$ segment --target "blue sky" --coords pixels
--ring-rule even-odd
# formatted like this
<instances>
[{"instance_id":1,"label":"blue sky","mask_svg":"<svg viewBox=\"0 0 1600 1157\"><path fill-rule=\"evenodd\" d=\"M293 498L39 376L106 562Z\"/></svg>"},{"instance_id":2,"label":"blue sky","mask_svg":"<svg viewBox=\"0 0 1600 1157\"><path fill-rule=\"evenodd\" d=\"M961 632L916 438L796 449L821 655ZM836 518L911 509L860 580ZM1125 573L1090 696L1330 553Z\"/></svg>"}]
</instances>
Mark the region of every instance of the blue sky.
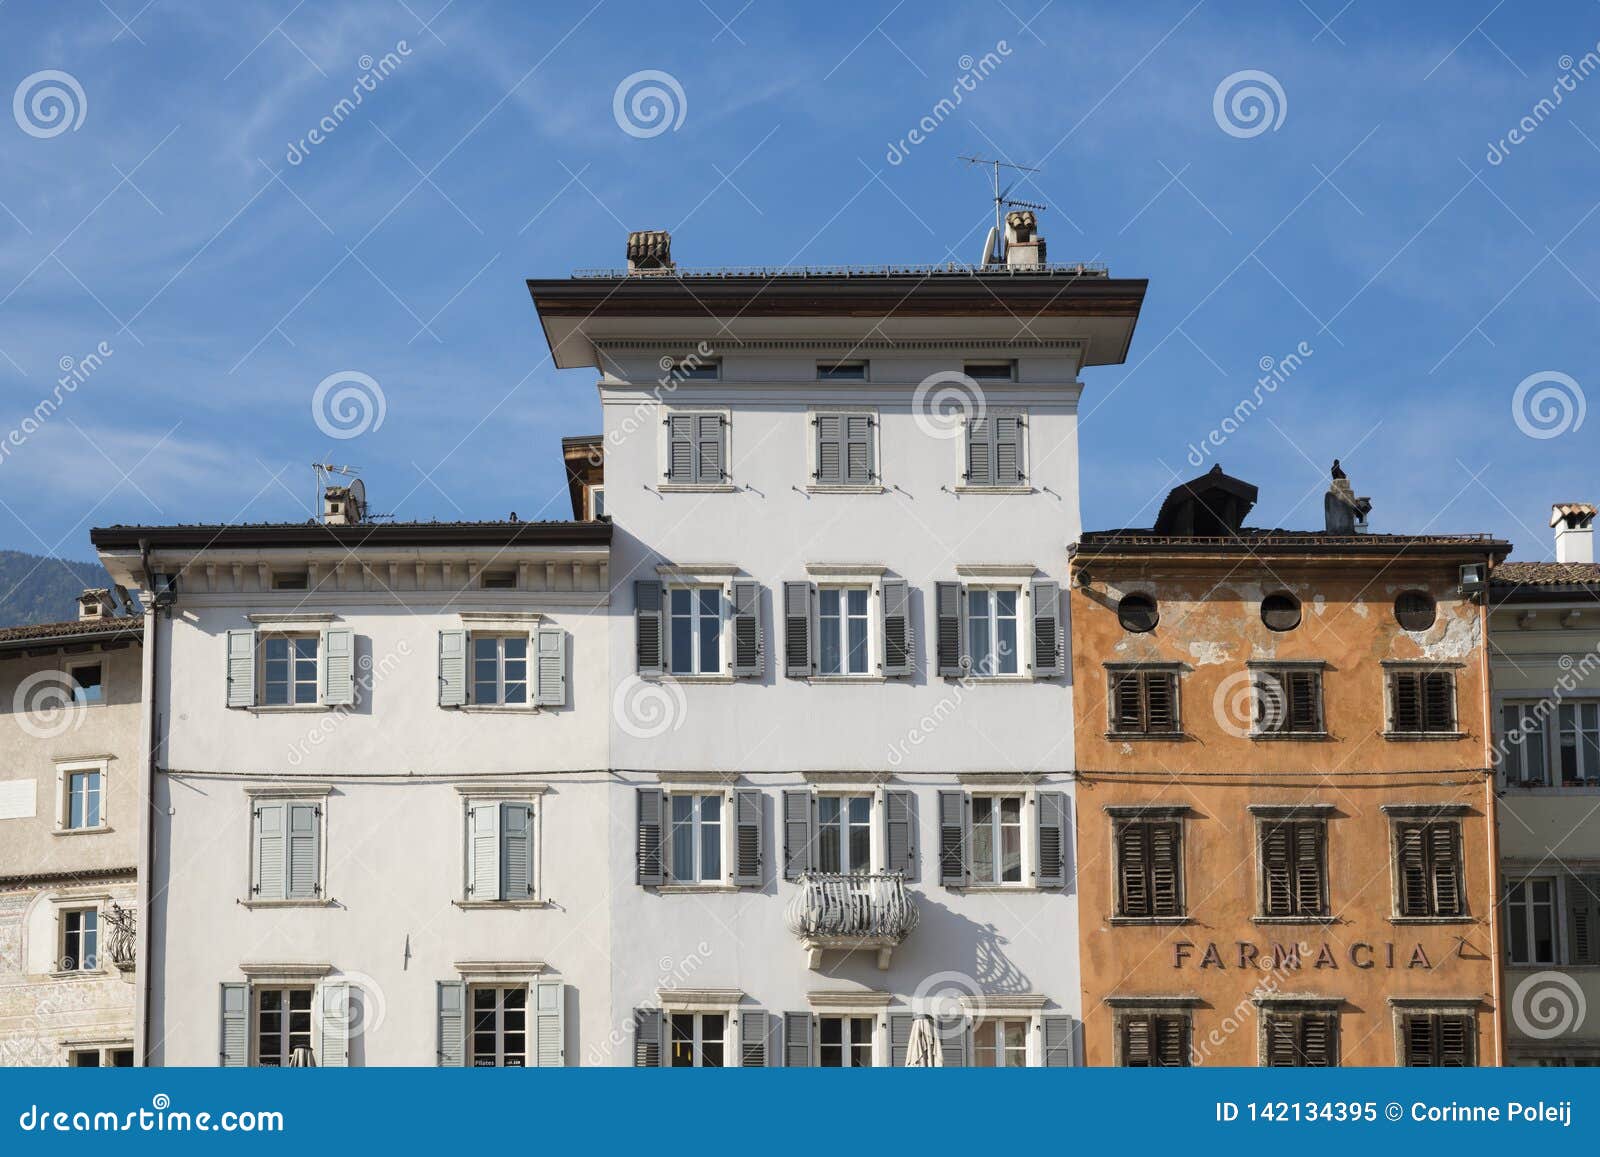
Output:
<instances>
[{"instance_id":1,"label":"blue sky","mask_svg":"<svg viewBox=\"0 0 1600 1157\"><path fill-rule=\"evenodd\" d=\"M1328 462L1337 455L1374 508L1375 531L1494 531L1516 541L1518 559L1550 557L1549 502L1600 499L1600 411L1600 374L1600 75L1578 75L1600 38L1600 5L1517 5L1314 0L1298 3L857 2L369 0L357 3L10 0L0 7L0 95L23 93L0 123L0 443L0 505L0 547L87 558L87 528L108 523L304 519L318 458L361 466L376 510L407 518L566 517L558 438L599 427L592 372L552 370L522 279L620 263L626 229L670 228L681 265L972 261L991 217L984 176L954 159L973 150L1043 167L1014 194L1051 205L1041 222L1053 260L1104 260L1115 275L1151 279L1128 364L1087 371L1081 437L1085 526L1147 523L1167 486L1216 462L1262 487L1256 524L1317 527ZM367 374L383 391L383 422L352 439L328 438L312 413L317 384L344 370ZM668 73L682 91L672 129L627 133L613 112L619 84L644 69ZM1303 346L1303 364L1203 458L1196 450L1255 388L1262 364ZM1265 72L1273 127L1228 116L1226 79ZM995 62L948 116L934 107L988 53ZM317 144L306 137L366 77L361 103ZM60 391L63 358L79 363L103 345L110 351L82 382ZM54 86L72 107L67 124L27 98ZM938 123L895 164L888 155L925 116ZM23 421L59 390L61 406L26 432ZM1529 405L1550 390L1543 426Z\"/></svg>"}]
</instances>

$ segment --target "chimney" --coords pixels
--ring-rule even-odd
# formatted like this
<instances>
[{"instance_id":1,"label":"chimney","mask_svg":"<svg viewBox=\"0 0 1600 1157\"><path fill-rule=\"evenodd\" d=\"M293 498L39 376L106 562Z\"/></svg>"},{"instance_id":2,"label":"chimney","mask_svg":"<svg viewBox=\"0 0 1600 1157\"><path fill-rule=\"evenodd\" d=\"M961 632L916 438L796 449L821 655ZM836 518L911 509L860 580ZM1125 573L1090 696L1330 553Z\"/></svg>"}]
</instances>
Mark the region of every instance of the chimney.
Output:
<instances>
[{"instance_id":1,"label":"chimney","mask_svg":"<svg viewBox=\"0 0 1600 1157\"><path fill-rule=\"evenodd\" d=\"M1335 458L1332 469L1332 481L1325 495L1325 528L1327 533L1343 535L1367 533L1368 527L1367 519L1373 503L1369 497L1357 497L1339 461Z\"/></svg>"},{"instance_id":2,"label":"chimney","mask_svg":"<svg viewBox=\"0 0 1600 1157\"><path fill-rule=\"evenodd\" d=\"M1046 264L1046 243L1037 233L1037 223L1035 213L1029 210L1013 210L1006 215L1005 250L1005 262L1008 267L1028 267Z\"/></svg>"},{"instance_id":3,"label":"chimney","mask_svg":"<svg viewBox=\"0 0 1600 1157\"><path fill-rule=\"evenodd\" d=\"M323 524L328 525L357 525L365 519L366 509L364 486L358 481L350 486L328 485L323 490Z\"/></svg>"},{"instance_id":4,"label":"chimney","mask_svg":"<svg viewBox=\"0 0 1600 1157\"><path fill-rule=\"evenodd\" d=\"M110 588L85 588L78 598L78 617L79 621L107 619L115 617L116 609Z\"/></svg>"},{"instance_id":5,"label":"chimney","mask_svg":"<svg viewBox=\"0 0 1600 1157\"><path fill-rule=\"evenodd\" d=\"M1597 512L1596 505L1584 503L1567 503L1553 505L1550 524L1555 530L1555 542L1556 560L1561 563L1591 563L1595 561L1592 524Z\"/></svg>"},{"instance_id":6,"label":"chimney","mask_svg":"<svg viewBox=\"0 0 1600 1157\"><path fill-rule=\"evenodd\" d=\"M629 274L668 273L675 268L671 256L671 237L668 231L636 231L629 234L627 245L627 268Z\"/></svg>"}]
</instances>

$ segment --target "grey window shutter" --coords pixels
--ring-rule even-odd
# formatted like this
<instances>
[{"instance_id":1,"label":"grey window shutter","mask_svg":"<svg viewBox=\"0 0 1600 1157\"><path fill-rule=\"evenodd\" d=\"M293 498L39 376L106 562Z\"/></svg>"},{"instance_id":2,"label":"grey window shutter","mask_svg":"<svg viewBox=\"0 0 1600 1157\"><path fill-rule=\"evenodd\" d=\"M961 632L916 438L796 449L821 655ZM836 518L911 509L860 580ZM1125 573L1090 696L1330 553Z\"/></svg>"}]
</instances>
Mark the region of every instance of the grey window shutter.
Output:
<instances>
[{"instance_id":1,"label":"grey window shutter","mask_svg":"<svg viewBox=\"0 0 1600 1157\"><path fill-rule=\"evenodd\" d=\"M733 585L732 615L733 645L732 674L737 677L760 677L764 668L764 638L761 630L760 607L761 586L755 582L735 581Z\"/></svg>"},{"instance_id":2,"label":"grey window shutter","mask_svg":"<svg viewBox=\"0 0 1600 1157\"><path fill-rule=\"evenodd\" d=\"M940 831L940 883L948 886L963 886L966 880L965 794L960 791L939 791L938 796Z\"/></svg>"},{"instance_id":3,"label":"grey window shutter","mask_svg":"<svg viewBox=\"0 0 1600 1157\"><path fill-rule=\"evenodd\" d=\"M221 988L220 1041L219 1056L221 1065L225 1067L246 1067L249 1062L249 985L244 983L222 983Z\"/></svg>"},{"instance_id":4,"label":"grey window shutter","mask_svg":"<svg viewBox=\"0 0 1600 1157\"><path fill-rule=\"evenodd\" d=\"M467 703L467 632L463 630L446 630L439 632L439 705L446 707L461 707Z\"/></svg>"},{"instance_id":5,"label":"grey window shutter","mask_svg":"<svg viewBox=\"0 0 1600 1157\"><path fill-rule=\"evenodd\" d=\"M763 839L762 792L751 789L739 789L734 792L735 850L734 883L739 886L761 886L763 879L764 852Z\"/></svg>"},{"instance_id":6,"label":"grey window shutter","mask_svg":"<svg viewBox=\"0 0 1600 1157\"><path fill-rule=\"evenodd\" d=\"M891 1012L888 1017L890 1042L890 1063L893 1068L904 1068L908 1061L910 1040L916 1016L908 1012Z\"/></svg>"},{"instance_id":7,"label":"grey window shutter","mask_svg":"<svg viewBox=\"0 0 1600 1157\"><path fill-rule=\"evenodd\" d=\"M967 1065L966 1052L966 1018L959 1015L946 1015L936 1019L936 1028L940 1045L940 1058L942 1067L963 1067Z\"/></svg>"},{"instance_id":8,"label":"grey window shutter","mask_svg":"<svg viewBox=\"0 0 1600 1157\"><path fill-rule=\"evenodd\" d=\"M255 706L255 630L231 630L226 633L226 705L231 708Z\"/></svg>"},{"instance_id":9,"label":"grey window shutter","mask_svg":"<svg viewBox=\"0 0 1600 1157\"><path fill-rule=\"evenodd\" d=\"M348 1056L350 1017L350 985L342 982L324 982L321 987L319 1002L319 1028L320 1050L316 1055L316 1063L321 1067L348 1067Z\"/></svg>"},{"instance_id":10,"label":"grey window shutter","mask_svg":"<svg viewBox=\"0 0 1600 1157\"><path fill-rule=\"evenodd\" d=\"M667 477L669 481L680 483L692 483L696 480L695 457L695 415L678 414L668 417L668 460Z\"/></svg>"},{"instance_id":11,"label":"grey window shutter","mask_svg":"<svg viewBox=\"0 0 1600 1157\"><path fill-rule=\"evenodd\" d=\"M1022 455L1024 424L1023 418L1016 414L998 414L993 416L993 426L994 472L992 480L997 485L1006 486L1019 485L1024 479L1022 464Z\"/></svg>"},{"instance_id":12,"label":"grey window shutter","mask_svg":"<svg viewBox=\"0 0 1600 1157\"><path fill-rule=\"evenodd\" d=\"M811 634L811 614L812 586L810 582L786 582L784 587L785 643L785 660L786 676L794 678L807 678L813 673L813 650Z\"/></svg>"},{"instance_id":13,"label":"grey window shutter","mask_svg":"<svg viewBox=\"0 0 1600 1157\"><path fill-rule=\"evenodd\" d=\"M1564 881L1568 904L1568 963L1575 965L1600 964L1600 876L1571 876Z\"/></svg>"},{"instance_id":14,"label":"grey window shutter","mask_svg":"<svg viewBox=\"0 0 1600 1157\"><path fill-rule=\"evenodd\" d=\"M1064 673L1064 647L1060 608L1060 587L1056 582L1040 581L1031 585L1033 648L1033 674L1035 678L1056 678Z\"/></svg>"},{"instance_id":15,"label":"grey window shutter","mask_svg":"<svg viewBox=\"0 0 1600 1157\"><path fill-rule=\"evenodd\" d=\"M558 627L541 625L535 633L536 685L534 703L539 706L565 706L567 701L566 652L566 632Z\"/></svg>"},{"instance_id":16,"label":"grey window shutter","mask_svg":"<svg viewBox=\"0 0 1600 1157\"><path fill-rule=\"evenodd\" d=\"M324 705L335 706L354 705L354 632L347 628L329 628L322 633L321 646L321 700Z\"/></svg>"},{"instance_id":17,"label":"grey window shutter","mask_svg":"<svg viewBox=\"0 0 1600 1157\"><path fill-rule=\"evenodd\" d=\"M287 807L287 897L291 899L311 899L320 895L320 805L306 803L289 803Z\"/></svg>"},{"instance_id":18,"label":"grey window shutter","mask_svg":"<svg viewBox=\"0 0 1600 1157\"><path fill-rule=\"evenodd\" d=\"M1038 838L1037 842L1039 861L1037 883L1040 888L1063 888L1066 884L1067 796L1061 792L1040 792L1038 796Z\"/></svg>"},{"instance_id":19,"label":"grey window shutter","mask_svg":"<svg viewBox=\"0 0 1600 1157\"><path fill-rule=\"evenodd\" d=\"M768 1067L771 1063L771 1023L773 1019L767 1012L757 1009L742 1009L739 1013L740 1049L740 1063L742 1067Z\"/></svg>"},{"instance_id":20,"label":"grey window shutter","mask_svg":"<svg viewBox=\"0 0 1600 1157\"><path fill-rule=\"evenodd\" d=\"M844 448L844 480L848 485L866 486L871 484L876 476L873 430L875 419L869 414L847 414L843 420Z\"/></svg>"},{"instance_id":21,"label":"grey window shutter","mask_svg":"<svg viewBox=\"0 0 1600 1157\"><path fill-rule=\"evenodd\" d=\"M811 869L814 847L811 827L812 797L810 791L791 790L783 792L784 855L784 878L793 881Z\"/></svg>"},{"instance_id":22,"label":"grey window shutter","mask_svg":"<svg viewBox=\"0 0 1600 1157\"><path fill-rule=\"evenodd\" d=\"M970 663L965 653L962 607L962 584L955 582L937 582L935 586L937 668L940 676L960 678L967 674Z\"/></svg>"},{"instance_id":23,"label":"grey window shutter","mask_svg":"<svg viewBox=\"0 0 1600 1157\"><path fill-rule=\"evenodd\" d=\"M641 1008L634 1011L635 1036L634 1067L661 1067L665 1062L663 1035L663 1017L660 1009Z\"/></svg>"},{"instance_id":24,"label":"grey window shutter","mask_svg":"<svg viewBox=\"0 0 1600 1157\"><path fill-rule=\"evenodd\" d=\"M808 1012L785 1012L784 1017L784 1062L786 1067L806 1067L812 1065L812 1015Z\"/></svg>"},{"instance_id":25,"label":"grey window shutter","mask_svg":"<svg viewBox=\"0 0 1600 1157\"><path fill-rule=\"evenodd\" d=\"M457 981L443 981L437 983L437 1057L439 1067L464 1067L466 1063L466 983Z\"/></svg>"},{"instance_id":26,"label":"grey window shutter","mask_svg":"<svg viewBox=\"0 0 1600 1157\"><path fill-rule=\"evenodd\" d=\"M885 798L886 842L886 870L902 872L908 879L914 876L914 854L912 838L911 793L906 791L889 791Z\"/></svg>"},{"instance_id":27,"label":"grey window shutter","mask_svg":"<svg viewBox=\"0 0 1600 1157\"><path fill-rule=\"evenodd\" d=\"M656 676L663 674L664 662L663 590L661 582L641 580L635 582L636 654L638 674Z\"/></svg>"},{"instance_id":28,"label":"grey window shutter","mask_svg":"<svg viewBox=\"0 0 1600 1157\"><path fill-rule=\"evenodd\" d=\"M658 886L664 882L663 825L663 793L660 789L642 788L637 790L637 882L644 886Z\"/></svg>"},{"instance_id":29,"label":"grey window shutter","mask_svg":"<svg viewBox=\"0 0 1600 1157\"><path fill-rule=\"evenodd\" d=\"M556 981L537 981L532 986L533 1018L531 1042L533 1046L531 1063L539 1067L564 1067L564 985Z\"/></svg>"},{"instance_id":30,"label":"grey window shutter","mask_svg":"<svg viewBox=\"0 0 1600 1157\"><path fill-rule=\"evenodd\" d=\"M992 485L994 480L992 419L985 414L969 418L967 425L967 462L964 477L965 484L974 486Z\"/></svg>"},{"instance_id":31,"label":"grey window shutter","mask_svg":"<svg viewBox=\"0 0 1600 1157\"><path fill-rule=\"evenodd\" d=\"M533 896L533 839L533 809L529 804L506 802L500 806L501 837L500 842L500 856L503 867L501 898L508 901L525 901Z\"/></svg>"},{"instance_id":32,"label":"grey window shutter","mask_svg":"<svg viewBox=\"0 0 1600 1157\"><path fill-rule=\"evenodd\" d=\"M254 807L253 818L254 858L252 888L254 898L260 900L278 900L286 897L287 854L286 805L280 802L259 802Z\"/></svg>"},{"instance_id":33,"label":"grey window shutter","mask_svg":"<svg viewBox=\"0 0 1600 1157\"><path fill-rule=\"evenodd\" d=\"M499 835L500 813L499 805L494 803L482 803L469 806L467 817L467 895L469 900L482 902L500 899Z\"/></svg>"},{"instance_id":34,"label":"grey window shutter","mask_svg":"<svg viewBox=\"0 0 1600 1157\"><path fill-rule=\"evenodd\" d=\"M696 481L702 484L719 484L725 479L725 424L720 414L703 414L696 417Z\"/></svg>"},{"instance_id":35,"label":"grey window shutter","mask_svg":"<svg viewBox=\"0 0 1600 1157\"><path fill-rule=\"evenodd\" d=\"M1069 1014L1046 1014L1042 1017L1043 1035L1043 1067L1071 1067L1073 1063L1073 1020Z\"/></svg>"},{"instance_id":36,"label":"grey window shutter","mask_svg":"<svg viewBox=\"0 0 1600 1157\"><path fill-rule=\"evenodd\" d=\"M908 584L903 580L883 580L882 585L883 617L882 628L884 653L882 670L885 677L905 677L912 673L912 639Z\"/></svg>"},{"instance_id":37,"label":"grey window shutter","mask_svg":"<svg viewBox=\"0 0 1600 1157\"><path fill-rule=\"evenodd\" d=\"M814 477L818 485L842 485L845 481L845 468L846 448L843 416L836 414L818 414L813 419L816 435L816 463Z\"/></svg>"}]
</instances>

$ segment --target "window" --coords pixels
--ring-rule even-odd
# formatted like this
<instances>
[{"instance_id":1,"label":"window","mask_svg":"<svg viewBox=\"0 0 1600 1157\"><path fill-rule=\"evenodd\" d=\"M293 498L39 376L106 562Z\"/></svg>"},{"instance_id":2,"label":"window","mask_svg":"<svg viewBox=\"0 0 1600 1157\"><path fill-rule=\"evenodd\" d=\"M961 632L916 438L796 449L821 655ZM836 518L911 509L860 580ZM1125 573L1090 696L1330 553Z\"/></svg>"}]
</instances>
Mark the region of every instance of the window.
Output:
<instances>
[{"instance_id":1,"label":"window","mask_svg":"<svg viewBox=\"0 0 1600 1157\"><path fill-rule=\"evenodd\" d=\"M969 649L974 674L985 676L1016 675L1019 669L1019 624L1018 605L1020 593L1016 588L970 588L967 593L967 618Z\"/></svg>"},{"instance_id":2,"label":"window","mask_svg":"<svg viewBox=\"0 0 1600 1157\"><path fill-rule=\"evenodd\" d=\"M1026 1019L991 1019L978 1021L974 1028L974 1058L976 1067L1026 1067L1029 1023Z\"/></svg>"},{"instance_id":3,"label":"window","mask_svg":"<svg viewBox=\"0 0 1600 1157\"><path fill-rule=\"evenodd\" d=\"M1433 669L1389 669L1390 731L1395 734L1415 735L1428 734L1453 734L1455 730L1455 680L1453 671Z\"/></svg>"},{"instance_id":4,"label":"window","mask_svg":"<svg viewBox=\"0 0 1600 1157\"><path fill-rule=\"evenodd\" d=\"M872 797L865 795L822 795L817 798L817 867L819 872L835 874L868 873L872 870Z\"/></svg>"},{"instance_id":5,"label":"window","mask_svg":"<svg viewBox=\"0 0 1600 1157\"><path fill-rule=\"evenodd\" d=\"M866 487L878 480L876 438L877 420L871 412L852 411L848 412L822 412L814 414L811 419L813 442L812 482L820 487L835 486Z\"/></svg>"},{"instance_id":6,"label":"window","mask_svg":"<svg viewBox=\"0 0 1600 1157\"><path fill-rule=\"evenodd\" d=\"M1441 1013L1407 1012L1400 1015L1401 1064L1406 1067L1469 1067L1475 1065L1476 1026L1474 1016L1469 1013Z\"/></svg>"},{"instance_id":7,"label":"window","mask_svg":"<svg viewBox=\"0 0 1600 1157\"><path fill-rule=\"evenodd\" d=\"M971 801L972 810L970 868L973 882L979 884L1010 884L1023 882L1022 861L1022 798L1018 796L998 796L974 795Z\"/></svg>"},{"instance_id":8,"label":"window","mask_svg":"<svg viewBox=\"0 0 1600 1157\"><path fill-rule=\"evenodd\" d=\"M1435 599L1425 591L1413 590L1404 592L1397 596L1394 606L1395 618L1403 630L1414 632L1426 631L1434 625L1437 613Z\"/></svg>"},{"instance_id":9,"label":"window","mask_svg":"<svg viewBox=\"0 0 1600 1157\"><path fill-rule=\"evenodd\" d=\"M716 486L726 482L726 418L721 413L673 413L666 419L666 479L669 483L700 486Z\"/></svg>"},{"instance_id":10,"label":"window","mask_svg":"<svg viewBox=\"0 0 1600 1157\"><path fill-rule=\"evenodd\" d=\"M1285 1008L1267 1008L1262 1012L1262 1057L1266 1067L1333 1067L1338 1065L1338 1016L1336 1012L1323 1009L1296 1010Z\"/></svg>"},{"instance_id":11,"label":"window","mask_svg":"<svg viewBox=\"0 0 1600 1157\"><path fill-rule=\"evenodd\" d=\"M1460 828L1458 821L1444 820L1430 822L1408 821L1395 824L1395 852L1397 863L1399 913L1400 917L1453 919L1465 916Z\"/></svg>"},{"instance_id":12,"label":"window","mask_svg":"<svg viewBox=\"0 0 1600 1157\"><path fill-rule=\"evenodd\" d=\"M716 674L722 671L722 642L723 592L718 586L672 588L669 592L669 669L676 674Z\"/></svg>"},{"instance_id":13,"label":"window","mask_svg":"<svg viewBox=\"0 0 1600 1157\"><path fill-rule=\"evenodd\" d=\"M848 380L863 381L867 379L868 363L863 360L848 360L844 361L822 362L817 363L817 380Z\"/></svg>"},{"instance_id":14,"label":"window","mask_svg":"<svg viewBox=\"0 0 1600 1157\"><path fill-rule=\"evenodd\" d=\"M1120 625L1129 633L1147 633L1154 630L1159 621L1159 613L1154 599L1148 595L1140 593L1132 593L1121 598L1117 610Z\"/></svg>"},{"instance_id":15,"label":"window","mask_svg":"<svg viewBox=\"0 0 1600 1157\"><path fill-rule=\"evenodd\" d=\"M1557 963L1557 887L1554 878L1532 878L1508 884L1506 890L1506 922L1508 962L1514 965L1544 965Z\"/></svg>"},{"instance_id":16,"label":"window","mask_svg":"<svg viewBox=\"0 0 1600 1157\"><path fill-rule=\"evenodd\" d=\"M819 675L867 675L870 668L870 589L866 587L832 588L823 586L818 592L818 613Z\"/></svg>"},{"instance_id":17,"label":"window","mask_svg":"<svg viewBox=\"0 0 1600 1157\"><path fill-rule=\"evenodd\" d=\"M257 1065L265 1067L288 1067L298 1049L304 1049L309 1053L312 1046L312 1005L313 989L309 987L264 987L256 989L256 1025L255 1052Z\"/></svg>"},{"instance_id":18,"label":"window","mask_svg":"<svg viewBox=\"0 0 1600 1157\"><path fill-rule=\"evenodd\" d=\"M103 702L103 669L100 663L77 666L70 668L70 675L74 685L73 690L75 704L91 704Z\"/></svg>"},{"instance_id":19,"label":"window","mask_svg":"<svg viewBox=\"0 0 1600 1157\"><path fill-rule=\"evenodd\" d=\"M874 1018L870 1016L823 1016L819 1018L818 1061L820 1067L871 1067L873 1063Z\"/></svg>"},{"instance_id":20,"label":"window","mask_svg":"<svg viewBox=\"0 0 1600 1157\"><path fill-rule=\"evenodd\" d=\"M603 485L596 485L589 488L590 519L599 519L606 516L605 495L605 489Z\"/></svg>"},{"instance_id":21,"label":"window","mask_svg":"<svg viewBox=\"0 0 1600 1157\"><path fill-rule=\"evenodd\" d=\"M1118 821L1114 829L1117 860L1116 916L1129 919L1156 919L1179 918L1184 915L1182 856L1182 820L1174 818L1156 819L1126 819Z\"/></svg>"},{"instance_id":22,"label":"window","mask_svg":"<svg viewBox=\"0 0 1600 1157\"><path fill-rule=\"evenodd\" d=\"M724 797L720 794L675 794L669 797L670 817L670 880L681 883L720 883L723 878L723 823Z\"/></svg>"},{"instance_id":23,"label":"window","mask_svg":"<svg viewBox=\"0 0 1600 1157\"><path fill-rule=\"evenodd\" d=\"M525 986L507 987L474 987L470 990L472 1003L471 1062L471 1067L527 1067L527 1038L528 992Z\"/></svg>"},{"instance_id":24,"label":"window","mask_svg":"<svg viewBox=\"0 0 1600 1157\"><path fill-rule=\"evenodd\" d=\"M1120 1063L1123 1067L1187 1067L1190 1062L1190 1017L1186 1011L1129 1011L1118 1014L1117 1028Z\"/></svg>"},{"instance_id":25,"label":"window","mask_svg":"<svg viewBox=\"0 0 1600 1157\"><path fill-rule=\"evenodd\" d=\"M486 589L515 589L517 584L517 576L515 570L504 570L484 571L481 577L481 588Z\"/></svg>"},{"instance_id":26,"label":"window","mask_svg":"<svg viewBox=\"0 0 1600 1157\"><path fill-rule=\"evenodd\" d=\"M528 901L536 896L534 804L526 801L469 801L466 806L466 865L465 894L467 901L477 903Z\"/></svg>"},{"instance_id":27,"label":"window","mask_svg":"<svg viewBox=\"0 0 1600 1157\"><path fill-rule=\"evenodd\" d=\"M272 586L273 590L295 591L308 589L308 571L299 571L297 572L275 572L272 576Z\"/></svg>"},{"instance_id":28,"label":"window","mask_svg":"<svg viewBox=\"0 0 1600 1157\"><path fill-rule=\"evenodd\" d=\"M669 370L670 376L678 380L717 380L720 376L720 362L716 360L707 360L693 357L671 363Z\"/></svg>"},{"instance_id":29,"label":"window","mask_svg":"<svg viewBox=\"0 0 1600 1157\"><path fill-rule=\"evenodd\" d=\"M133 1049L125 1047L91 1047L71 1050L68 1054L68 1067L133 1067Z\"/></svg>"},{"instance_id":30,"label":"window","mask_svg":"<svg viewBox=\"0 0 1600 1157\"><path fill-rule=\"evenodd\" d=\"M1504 703L1501 710L1502 733L1498 753L1506 785L1528 787L1548 785L1549 781L1549 760L1544 718L1548 708L1533 702Z\"/></svg>"},{"instance_id":31,"label":"window","mask_svg":"<svg viewBox=\"0 0 1600 1157\"><path fill-rule=\"evenodd\" d=\"M1143 668L1136 670L1112 670L1109 675L1110 731L1116 735L1175 735L1181 732L1178 709L1178 671L1174 668Z\"/></svg>"},{"instance_id":32,"label":"window","mask_svg":"<svg viewBox=\"0 0 1600 1157\"><path fill-rule=\"evenodd\" d=\"M500 706L525 706L528 702L528 636L524 634L510 635L472 634L472 702L477 705Z\"/></svg>"},{"instance_id":33,"label":"window","mask_svg":"<svg viewBox=\"0 0 1600 1157\"><path fill-rule=\"evenodd\" d=\"M724 1013L701 1013L675 1012L670 1015L670 1067L724 1067L729 1016Z\"/></svg>"},{"instance_id":34,"label":"window","mask_svg":"<svg viewBox=\"0 0 1600 1157\"><path fill-rule=\"evenodd\" d=\"M98 943L99 915L98 908L63 909L60 914L61 943L57 972L90 972L98 970Z\"/></svg>"},{"instance_id":35,"label":"window","mask_svg":"<svg viewBox=\"0 0 1600 1157\"><path fill-rule=\"evenodd\" d=\"M65 827L69 830L85 830L101 827L103 820L103 771L96 769L67 771L65 779Z\"/></svg>"},{"instance_id":36,"label":"window","mask_svg":"<svg viewBox=\"0 0 1600 1157\"><path fill-rule=\"evenodd\" d=\"M1015 362L1007 360L966 362L963 368L964 375L976 381L1014 381L1015 374L1014 370Z\"/></svg>"},{"instance_id":37,"label":"window","mask_svg":"<svg viewBox=\"0 0 1600 1157\"><path fill-rule=\"evenodd\" d=\"M1600 701L1562 703L1558 711L1557 752L1563 785L1600 783Z\"/></svg>"},{"instance_id":38,"label":"window","mask_svg":"<svg viewBox=\"0 0 1600 1157\"><path fill-rule=\"evenodd\" d=\"M1325 819L1264 820L1260 826L1259 840L1261 891L1261 916L1275 918L1319 918L1328 914L1327 883L1327 827Z\"/></svg>"},{"instance_id":39,"label":"window","mask_svg":"<svg viewBox=\"0 0 1600 1157\"><path fill-rule=\"evenodd\" d=\"M966 462L963 480L968 487L1011 487L1021 485L1025 479L1024 417L1021 413L990 410L986 413L976 413L967 419Z\"/></svg>"},{"instance_id":40,"label":"window","mask_svg":"<svg viewBox=\"0 0 1600 1157\"><path fill-rule=\"evenodd\" d=\"M321 850L323 835L323 808L316 802L268 798L255 800L252 808L253 840L251 902L316 901L322 897Z\"/></svg>"},{"instance_id":41,"label":"window","mask_svg":"<svg viewBox=\"0 0 1600 1157\"><path fill-rule=\"evenodd\" d=\"M316 635L269 634L262 636L261 643L263 694L262 703L267 706L279 706L313 704L318 703L318 662L319 640Z\"/></svg>"},{"instance_id":42,"label":"window","mask_svg":"<svg viewBox=\"0 0 1600 1157\"><path fill-rule=\"evenodd\" d=\"M1302 615L1300 599L1288 592L1278 592L1264 597L1261 606L1261 617L1264 624L1270 630L1277 632L1291 631L1300 625Z\"/></svg>"},{"instance_id":43,"label":"window","mask_svg":"<svg viewBox=\"0 0 1600 1157\"><path fill-rule=\"evenodd\" d=\"M1252 667L1252 681L1255 691L1255 729L1252 737L1290 735L1321 735L1325 731L1322 697L1322 672L1319 664L1315 667Z\"/></svg>"}]
</instances>

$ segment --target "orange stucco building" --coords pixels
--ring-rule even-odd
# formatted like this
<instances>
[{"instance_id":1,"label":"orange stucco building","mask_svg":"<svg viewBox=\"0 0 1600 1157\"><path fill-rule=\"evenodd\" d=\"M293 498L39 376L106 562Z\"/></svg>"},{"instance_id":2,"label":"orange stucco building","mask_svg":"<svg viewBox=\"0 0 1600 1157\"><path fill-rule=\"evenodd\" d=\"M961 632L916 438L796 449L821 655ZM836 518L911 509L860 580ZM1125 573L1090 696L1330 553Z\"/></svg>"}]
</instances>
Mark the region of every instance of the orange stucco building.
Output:
<instances>
[{"instance_id":1,"label":"orange stucco building","mask_svg":"<svg viewBox=\"0 0 1600 1157\"><path fill-rule=\"evenodd\" d=\"M1086 1061L1094 1065L1496 1065L1501 1057L1495 904L1498 893L1482 582L1509 546L1482 536L1365 534L1367 500L1355 498L1336 463L1325 532L1261 531L1242 526L1257 490L1216 470L1171 492L1153 529L1086 533L1072 553L1071 613L1078 791L1078 870Z\"/></svg>"}]
</instances>

